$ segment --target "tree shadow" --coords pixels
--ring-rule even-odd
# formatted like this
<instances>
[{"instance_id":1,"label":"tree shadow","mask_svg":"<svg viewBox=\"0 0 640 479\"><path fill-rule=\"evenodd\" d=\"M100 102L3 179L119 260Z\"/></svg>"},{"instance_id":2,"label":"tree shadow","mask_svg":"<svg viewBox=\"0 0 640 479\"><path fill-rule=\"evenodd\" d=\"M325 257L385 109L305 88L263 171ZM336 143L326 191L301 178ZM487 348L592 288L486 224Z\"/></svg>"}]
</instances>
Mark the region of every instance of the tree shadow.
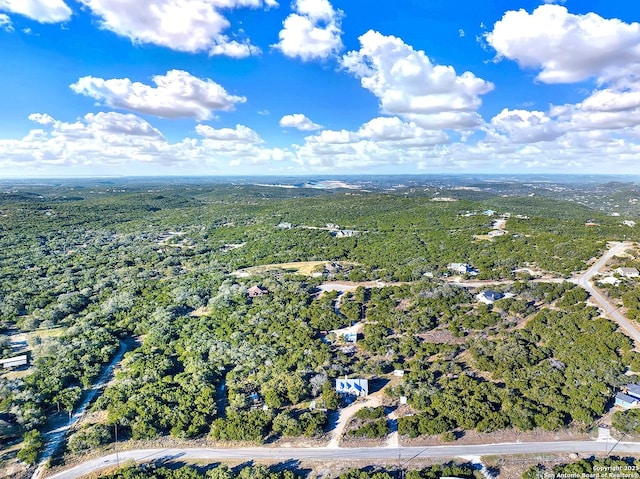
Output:
<instances>
[{"instance_id":1,"label":"tree shadow","mask_svg":"<svg viewBox=\"0 0 640 479\"><path fill-rule=\"evenodd\" d=\"M270 470L274 472L291 471L298 476L303 477L309 477L313 469L305 468L301 467L301 461L297 459L294 460L292 459L275 464L269 467Z\"/></svg>"}]
</instances>

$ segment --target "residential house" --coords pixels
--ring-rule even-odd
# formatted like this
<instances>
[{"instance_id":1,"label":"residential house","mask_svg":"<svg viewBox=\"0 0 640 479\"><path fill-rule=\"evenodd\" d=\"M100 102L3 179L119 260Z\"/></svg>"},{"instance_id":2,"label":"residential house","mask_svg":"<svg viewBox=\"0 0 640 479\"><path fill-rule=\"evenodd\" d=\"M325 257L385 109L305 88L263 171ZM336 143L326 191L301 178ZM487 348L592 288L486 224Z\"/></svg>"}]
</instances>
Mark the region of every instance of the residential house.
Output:
<instances>
[{"instance_id":1,"label":"residential house","mask_svg":"<svg viewBox=\"0 0 640 479\"><path fill-rule=\"evenodd\" d=\"M626 384L622 389L623 391L616 394L615 401L615 405L620 407L624 409L628 409L635 408L640 406L640 384Z\"/></svg>"},{"instance_id":2,"label":"residential house","mask_svg":"<svg viewBox=\"0 0 640 479\"><path fill-rule=\"evenodd\" d=\"M478 274L478 271L470 265L466 263L451 263L447 266L449 270L455 273L464 275L465 274L473 275L474 276Z\"/></svg>"},{"instance_id":3,"label":"residential house","mask_svg":"<svg viewBox=\"0 0 640 479\"><path fill-rule=\"evenodd\" d=\"M23 366L28 364L28 359L27 355L19 355L21 356L16 356L9 358L4 359L0 359L0 367L6 369Z\"/></svg>"},{"instance_id":4,"label":"residential house","mask_svg":"<svg viewBox=\"0 0 640 479\"><path fill-rule=\"evenodd\" d=\"M620 267L615 270L615 272L621 276L629 278L634 278L640 276L640 272L634 267Z\"/></svg>"},{"instance_id":5,"label":"residential house","mask_svg":"<svg viewBox=\"0 0 640 479\"><path fill-rule=\"evenodd\" d=\"M253 298L260 297L269 293L269 291L265 288L256 285L248 289L247 292L249 298Z\"/></svg>"},{"instance_id":6,"label":"residential house","mask_svg":"<svg viewBox=\"0 0 640 479\"><path fill-rule=\"evenodd\" d=\"M351 237L357 234L358 233L354 230L338 230L338 231L331 233L337 238Z\"/></svg>"},{"instance_id":7,"label":"residential house","mask_svg":"<svg viewBox=\"0 0 640 479\"><path fill-rule=\"evenodd\" d=\"M497 230L493 230L489 231L487 235L491 238L499 237L507 234L507 231L500 229L495 229Z\"/></svg>"},{"instance_id":8,"label":"residential house","mask_svg":"<svg viewBox=\"0 0 640 479\"><path fill-rule=\"evenodd\" d=\"M278 224L277 227L283 229L290 229L293 227L292 223L286 222L282 222Z\"/></svg>"},{"instance_id":9,"label":"residential house","mask_svg":"<svg viewBox=\"0 0 640 479\"><path fill-rule=\"evenodd\" d=\"M348 332L344 334L344 339L346 342L355 343L357 342L357 336L358 336L357 332Z\"/></svg>"},{"instance_id":10,"label":"residential house","mask_svg":"<svg viewBox=\"0 0 640 479\"><path fill-rule=\"evenodd\" d=\"M492 304L496 301L503 298L505 296L503 293L490 290L479 293L476 297L477 300L486 304Z\"/></svg>"},{"instance_id":11,"label":"residential house","mask_svg":"<svg viewBox=\"0 0 640 479\"><path fill-rule=\"evenodd\" d=\"M336 379L335 389L338 394L342 396L347 396L366 397L369 391L368 380L360 378L348 379L346 377L342 379Z\"/></svg>"},{"instance_id":12,"label":"residential house","mask_svg":"<svg viewBox=\"0 0 640 479\"><path fill-rule=\"evenodd\" d=\"M627 394L632 396L639 400L640 400L640 384L626 384L625 389Z\"/></svg>"},{"instance_id":13,"label":"residential house","mask_svg":"<svg viewBox=\"0 0 640 479\"><path fill-rule=\"evenodd\" d=\"M621 223L629 227L634 227L636 224L636 222L632 220L626 220Z\"/></svg>"},{"instance_id":14,"label":"residential house","mask_svg":"<svg viewBox=\"0 0 640 479\"><path fill-rule=\"evenodd\" d=\"M616 394L615 401L615 405L620 407L624 409L629 409L637 407L639 403L638 399L629 395L620 392Z\"/></svg>"}]
</instances>

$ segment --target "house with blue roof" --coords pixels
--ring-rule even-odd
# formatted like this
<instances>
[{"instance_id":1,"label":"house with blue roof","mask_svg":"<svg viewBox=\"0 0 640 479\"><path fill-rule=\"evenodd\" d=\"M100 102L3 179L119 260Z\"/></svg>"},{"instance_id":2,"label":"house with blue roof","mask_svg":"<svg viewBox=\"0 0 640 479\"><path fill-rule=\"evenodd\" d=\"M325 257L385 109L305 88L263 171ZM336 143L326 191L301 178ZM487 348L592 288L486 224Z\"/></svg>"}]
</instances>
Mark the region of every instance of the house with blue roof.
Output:
<instances>
[{"instance_id":1,"label":"house with blue roof","mask_svg":"<svg viewBox=\"0 0 640 479\"><path fill-rule=\"evenodd\" d=\"M341 379L341 378L336 379L336 385L335 389L338 394L344 397L345 396L366 397L368 394L368 380L360 378L351 379L345 378Z\"/></svg>"},{"instance_id":2,"label":"house with blue roof","mask_svg":"<svg viewBox=\"0 0 640 479\"><path fill-rule=\"evenodd\" d=\"M615 405L620 407L624 409L629 409L637 407L639 403L638 399L629 395L628 395L621 392L616 394L615 401Z\"/></svg>"}]
</instances>

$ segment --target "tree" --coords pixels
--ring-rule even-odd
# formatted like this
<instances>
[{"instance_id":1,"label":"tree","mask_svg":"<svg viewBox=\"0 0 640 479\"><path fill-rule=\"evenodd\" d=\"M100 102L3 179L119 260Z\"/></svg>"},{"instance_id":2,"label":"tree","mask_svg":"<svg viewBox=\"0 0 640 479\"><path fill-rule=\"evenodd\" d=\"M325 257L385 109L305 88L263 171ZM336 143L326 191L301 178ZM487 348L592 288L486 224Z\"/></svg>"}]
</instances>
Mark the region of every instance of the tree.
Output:
<instances>
[{"instance_id":1,"label":"tree","mask_svg":"<svg viewBox=\"0 0 640 479\"><path fill-rule=\"evenodd\" d=\"M23 436L23 443L21 448L17 455L18 459L27 464L32 465L36 463L39 454L44 444L42 434L36 430L32 430L26 432Z\"/></svg>"}]
</instances>

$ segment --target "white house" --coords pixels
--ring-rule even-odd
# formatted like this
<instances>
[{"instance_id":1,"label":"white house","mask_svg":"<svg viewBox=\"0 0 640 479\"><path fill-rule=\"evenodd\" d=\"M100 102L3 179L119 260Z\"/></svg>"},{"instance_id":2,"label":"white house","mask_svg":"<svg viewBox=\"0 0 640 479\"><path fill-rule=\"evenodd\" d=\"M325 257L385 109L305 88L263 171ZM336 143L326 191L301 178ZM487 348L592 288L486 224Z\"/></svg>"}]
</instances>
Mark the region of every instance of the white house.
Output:
<instances>
[{"instance_id":1,"label":"white house","mask_svg":"<svg viewBox=\"0 0 640 479\"><path fill-rule=\"evenodd\" d=\"M21 356L16 356L9 358L4 359L0 359L0 367L5 369L27 365L28 361L27 355L19 355Z\"/></svg>"},{"instance_id":2,"label":"white house","mask_svg":"<svg viewBox=\"0 0 640 479\"><path fill-rule=\"evenodd\" d=\"M492 304L496 301L503 298L505 296L503 293L490 290L479 293L476 297L477 300L486 304Z\"/></svg>"},{"instance_id":3,"label":"white house","mask_svg":"<svg viewBox=\"0 0 640 479\"><path fill-rule=\"evenodd\" d=\"M478 274L478 271L470 265L466 263L451 263L448 265L448 269L453 272L459 274L469 274L474 276Z\"/></svg>"},{"instance_id":4,"label":"white house","mask_svg":"<svg viewBox=\"0 0 640 479\"><path fill-rule=\"evenodd\" d=\"M629 227L634 227L636 224L636 222L632 220L626 220L621 223Z\"/></svg>"},{"instance_id":5,"label":"white house","mask_svg":"<svg viewBox=\"0 0 640 479\"><path fill-rule=\"evenodd\" d=\"M615 272L621 276L629 278L634 278L640 276L640 272L634 267L620 267L615 270Z\"/></svg>"},{"instance_id":6,"label":"white house","mask_svg":"<svg viewBox=\"0 0 640 479\"><path fill-rule=\"evenodd\" d=\"M343 396L347 396L366 397L368 394L368 380L360 378L349 379L345 378L336 380L336 391L339 395Z\"/></svg>"}]
</instances>

